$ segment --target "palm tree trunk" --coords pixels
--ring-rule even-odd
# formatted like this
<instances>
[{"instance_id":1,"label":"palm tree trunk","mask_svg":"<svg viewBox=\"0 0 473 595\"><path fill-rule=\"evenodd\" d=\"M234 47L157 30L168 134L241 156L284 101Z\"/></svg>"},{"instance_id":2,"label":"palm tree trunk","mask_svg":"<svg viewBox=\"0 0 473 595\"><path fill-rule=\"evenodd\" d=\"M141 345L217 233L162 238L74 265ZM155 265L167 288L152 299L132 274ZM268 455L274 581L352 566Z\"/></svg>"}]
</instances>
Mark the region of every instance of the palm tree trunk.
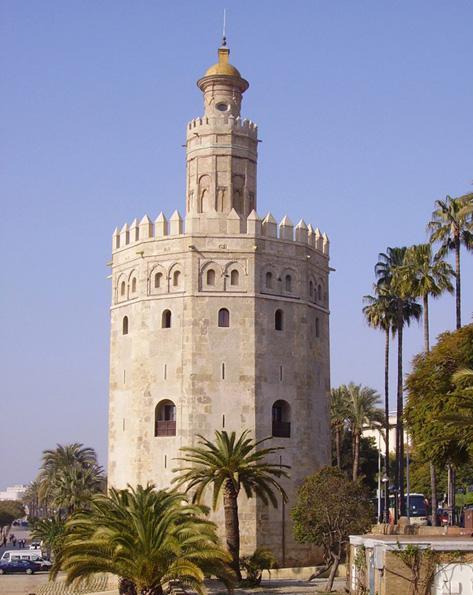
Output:
<instances>
[{"instance_id":1,"label":"palm tree trunk","mask_svg":"<svg viewBox=\"0 0 473 595\"><path fill-rule=\"evenodd\" d=\"M423 316L423 320L424 342L424 350L426 354L430 351L429 330L429 307L428 294L426 293L423 297L423 307L424 311Z\"/></svg>"},{"instance_id":2,"label":"palm tree trunk","mask_svg":"<svg viewBox=\"0 0 473 595\"><path fill-rule=\"evenodd\" d=\"M432 461L430 461L430 466L431 488L431 507L432 511L431 520L432 526L437 526L437 502L436 489L437 491L436 484L436 472L435 467Z\"/></svg>"},{"instance_id":3,"label":"palm tree trunk","mask_svg":"<svg viewBox=\"0 0 473 595\"><path fill-rule=\"evenodd\" d=\"M238 581L241 581L241 575L239 558L240 548L240 534L239 527L238 504L237 502L238 494L230 480L226 480L224 488L224 506L225 528L227 548L232 558L231 566L236 574Z\"/></svg>"},{"instance_id":4,"label":"palm tree trunk","mask_svg":"<svg viewBox=\"0 0 473 595\"><path fill-rule=\"evenodd\" d=\"M385 353L385 384L384 388L385 396L385 404L384 402L385 410L385 471L388 482L386 486L384 497L384 522L389 522L389 474L390 470L389 459L389 388L389 344L390 338L389 334L390 328L386 330Z\"/></svg>"},{"instance_id":5,"label":"palm tree trunk","mask_svg":"<svg viewBox=\"0 0 473 595\"><path fill-rule=\"evenodd\" d=\"M340 428L336 426L335 435L336 456L337 467L341 470L341 443Z\"/></svg>"},{"instance_id":6,"label":"palm tree trunk","mask_svg":"<svg viewBox=\"0 0 473 595\"><path fill-rule=\"evenodd\" d=\"M353 469L352 476L353 482L357 480L359 464L360 442L360 436L358 431L354 431L354 446Z\"/></svg>"},{"instance_id":7,"label":"palm tree trunk","mask_svg":"<svg viewBox=\"0 0 473 595\"><path fill-rule=\"evenodd\" d=\"M459 329L461 328L461 283L460 260L460 238L456 236L455 241L455 257L456 291L456 328Z\"/></svg>"},{"instance_id":8,"label":"palm tree trunk","mask_svg":"<svg viewBox=\"0 0 473 595\"><path fill-rule=\"evenodd\" d=\"M436 477L436 470L432 461L429 461L431 488L431 510L432 508L431 520L432 526L437 526L437 514ZM424 312L423 316L424 330L424 350L426 354L430 351L429 328L429 309L428 292L423 297L423 306Z\"/></svg>"},{"instance_id":9,"label":"palm tree trunk","mask_svg":"<svg viewBox=\"0 0 473 595\"><path fill-rule=\"evenodd\" d=\"M397 389L397 451L396 455L397 463L397 487L400 500L399 507L400 515L405 517L404 484L404 443L403 420L403 301L398 298L397 311L397 323L398 345L398 366Z\"/></svg>"}]
</instances>

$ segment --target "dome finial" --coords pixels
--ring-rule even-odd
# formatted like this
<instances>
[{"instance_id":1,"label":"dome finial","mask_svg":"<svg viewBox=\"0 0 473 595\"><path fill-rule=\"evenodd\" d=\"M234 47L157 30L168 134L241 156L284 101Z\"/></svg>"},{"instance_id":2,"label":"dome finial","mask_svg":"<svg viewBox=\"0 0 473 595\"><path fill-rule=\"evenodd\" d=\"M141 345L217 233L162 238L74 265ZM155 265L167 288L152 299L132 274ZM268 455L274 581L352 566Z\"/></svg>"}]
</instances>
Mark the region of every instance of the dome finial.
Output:
<instances>
[{"instance_id":1,"label":"dome finial","mask_svg":"<svg viewBox=\"0 0 473 595\"><path fill-rule=\"evenodd\" d=\"M226 47L227 43L226 38L226 9L224 9L223 14L223 24L222 43L222 47Z\"/></svg>"}]
</instances>

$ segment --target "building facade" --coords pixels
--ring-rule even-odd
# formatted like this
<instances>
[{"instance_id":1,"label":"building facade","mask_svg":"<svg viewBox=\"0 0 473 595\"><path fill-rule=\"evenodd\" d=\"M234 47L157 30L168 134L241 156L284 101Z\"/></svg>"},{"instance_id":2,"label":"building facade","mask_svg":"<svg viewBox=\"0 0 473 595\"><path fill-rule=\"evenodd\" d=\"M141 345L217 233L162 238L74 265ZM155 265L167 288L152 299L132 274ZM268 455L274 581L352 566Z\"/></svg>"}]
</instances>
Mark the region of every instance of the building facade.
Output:
<instances>
[{"instance_id":1,"label":"building facade","mask_svg":"<svg viewBox=\"0 0 473 595\"><path fill-rule=\"evenodd\" d=\"M293 543L290 513L296 490L305 477L330 461L328 398L330 386L329 349L329 242L327 236L302 220L294 227L287 216L278 224L269 212L263 219L257 215L257 126L240 116L242 96L249 84L229 62L229 51L225 44L217 50L219 60L197 83L204 96L204 115L187 124L186 214L184 220L176 210L169 220L161 213L153 223L147 215L113 233L109 429L109 484L118 488L151 482L160 487L170 486L180 447L197 444L199 434L211 439L217 429L236 432L249 429L257 440L272 435L271 445L285 447L275 461L291 465L291 478L282 482L289 495L289 503L276 509L239 496L242 552L268 545L285 565L312 563L315 554L310 547ZM213 514L221 527L221 512Z\"/></svg>"}]
</instances>

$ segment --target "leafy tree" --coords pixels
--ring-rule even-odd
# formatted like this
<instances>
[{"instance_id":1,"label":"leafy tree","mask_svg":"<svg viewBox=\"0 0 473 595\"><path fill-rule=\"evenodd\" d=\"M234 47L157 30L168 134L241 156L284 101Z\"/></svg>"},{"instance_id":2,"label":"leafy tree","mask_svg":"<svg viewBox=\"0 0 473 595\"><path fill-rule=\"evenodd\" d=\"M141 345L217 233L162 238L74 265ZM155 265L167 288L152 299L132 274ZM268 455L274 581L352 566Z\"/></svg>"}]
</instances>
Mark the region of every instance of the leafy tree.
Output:
<instances>
[{"instance_id":1,"label":"leafy tree","mask_svg":"<svg viewBox=\"0 0 473 595\"><path fill-rule=\"evenodd\" d=\"M10 525L15 519L22 518L25 514L24 506L21 502L12 500L5 500L0 502L0 528L4 526Z\"/></svg>"},{"instance_id":2,"label":"leafy tree","mask_svg":"<svg viewBox=\"0 0 473 595\"><path fill-rule=\"evenodd\" d=\"M419 320L422 311L421 307L416 301L414 296L412 279L406 275L406 247L388 247L386 253L380 253L378 262L375 267L375 274L378 280L377 287L393 297L395 301L395 322L392 329L397 333L398 342L397 365L397 410L396 433L396 487L404 486L404 439L403 416L403 334L404 326L409 324L413 319ZM405 505L404 498L400 498L400 509L401 515L405 515Z\"/></svg>"},{"instance_id":3,"label":"leafy tree","mask_svg":"<svg viewBox=\"0 0 473 595\"><path fill-rule=\"evenodd\" d=\"M367 531L371 525L372 511L364 489L359 483L348 480L340 470L332 467L325 467L313 475L307 477L299 490L296 504L292 512L294 523L294 533L296 540L302 543L310 543L320 546L323 550L325 569L331 569L325 589L331 591L338 566L344 555L350 534L361 534Z\"/></svg>"},{"instance_id":4,"label":"leafy tree","mask_svg":"<svg viewBox=\"0 0 473 595\"><path fill-rule=\"evenodd\" d=\"M262 579L263 571L266 570L270 573L270 570L277 567L277 561L272 551L266 548L258 548L249 556L245 556L240 559L240 566L246 571L246 579L241 583L250 587L255 587L260 585Z\"/></svg>"},{"instance_id":5,"label":"leafy tree","mask_svg":"<svg viewBox=\"0 0 473 595\"><path fill-rule=\"evenodd\" d=\"M454 382L453 375L459 369L473 367L473 325L468 325L452 333L447 332L440 335L437 345L428 353L423 353L415 357L412 370L407 379L408 398L405 413L410 432L419 455L427 458L439 466L452 465L460 465L468 461L472 454L472 444L463 428L456 424L448 423L445 418L452 415L457 415L464 404L464 394ZM450 507L454 507L454 487L450 486L450 492L452 497L449 503Z\"/></svg>"},{"instance_id":6,"label":"leafy tree","mask_svg":"<svg viewBox=\"0 0 473 595\"><path fill-rule=\"evenodd\" d=\"M473 369L464 368L459 370L453 374L452 379L456 387L456 392L460 399L457 413L445 415L445 419L448 423L450 427L455 427L463 429L465 441L473 443Z\"/></svg>"},{"instance_id":7,"label":"leafy tree","mask_svg":"<svg viewBox=\"0 0 473 595\"><path fill-rule=\"evenodd\" d=\"M396 300L394 296L390 294L388 288L382 285L379 287L375 285L374 288L375 292L375 296L367 295L363 297L364 304L363 313L369 325L373 328L383 331L385 335L384 370L384 427L385 449L385 473L388 478L390 474L389 458L390 454L389 436L390 432L389 409L389 363L390 341L390 332L393 332L396 319ZM386 490L385 505L384 510L387 512L389 508L388 493Z\"/></svg>"},{"instance_id":8,"label":"leafy tree","mask_svg":"<svg viewBox=\"0 0 473 595\"><path fill-rule=\"evenodd\" d=\"M362 436L360 440L359 471L358 480L364 485L368 492L374 496L375 491L377 487L378 459L378 449L374 438ZM341 443L341 464L340 468L347 478L351 478L353 469L353 441L351 435L351 430L347 428ZM333 464L335 464L335 453L333 453Z\"/></svg>"},{"instance_id":9,"label":"leafy tree","mask_svg":"<svg viewBox=\"0 0 473 595\"><path fill-rule=\"evenodd\" d=\"M205 593L203 582L206 574L214 574L231 586L233 576L228 566L229 555L219 547L215 525L202 517L204 508L188 504L184 496L175 492L157 491L149 486L119 490L111 489L109 495L100 494L93 496L90 510L86 512L76 512L66 523L66 531L61 556L53 565L53 578L62 566L67 575L65 583L69 584L98 572L107 572L120 576L128 592L146 595L162 595L171 581L176 580L200 593Z\"/></svg>"},{"instance_id":10,"label":"leafy tree","mask_svg":"<svg viewBox=\"0 0 473 595\"><path fill-rule=\"evenodd\" d=\"M257 496L266 504L270 503L277 508L275 492L279 492L287 502L287 495L277 479L288 476L287 465L274 464L267 462L267 457L282 449L282 447L260 448L267 439L254 442L247 429L237 438L235 432L229 434L225 431L215 431L215 443L199 435L199 446L181 448L184 456L178 459L188 465L175 470L179 475L172 481L181 486L186 485L187 491L193 491L193 502L200 502L207 488L212 487L212 505L215 511L222 491L225 520L226 543L232 558L232 567L239 580L242 580L239 563L240 539L238 508L238 497L242 488L248 498Z\"/></svg>"},{"instance_id":11,"label":"leafy tree","mask_svg":"<svg viewBox=\"0 0 473 595\"><path fill-rule=\"evenodd\" d=\"M456 300L456 326L458 330L461 326L461 265L460 261L462 244L468 250L473 249L473 225L471 204L473 193L457 198L453 198L447 195L445 200L438 200L434 203L436 207L432 214L432 218L426 227L430 233L430 243L440 242L439 255L444 256L452 250L455 256Z\"/></svg>"}]
</instances>

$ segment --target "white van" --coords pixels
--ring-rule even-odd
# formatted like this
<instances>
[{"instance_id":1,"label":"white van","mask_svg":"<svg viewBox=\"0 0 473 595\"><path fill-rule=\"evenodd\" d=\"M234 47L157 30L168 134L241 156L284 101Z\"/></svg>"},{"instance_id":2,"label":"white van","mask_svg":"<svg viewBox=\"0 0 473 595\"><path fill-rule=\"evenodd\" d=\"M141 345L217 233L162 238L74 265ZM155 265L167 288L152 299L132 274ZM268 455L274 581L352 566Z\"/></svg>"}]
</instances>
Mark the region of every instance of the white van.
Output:
<instances>
[{"instance_id":1,"label":"white van","mask_svg":"<svg viewBox=\"0 0 473 595\"><path fill-rule=\"evenodd\" d=\"M8 550L4 552L1 558L1 561L24 560L37 561L43 558L41 549L36 550L24 549L17 549L15 550Z\"/></svg>"}]
</instances>

